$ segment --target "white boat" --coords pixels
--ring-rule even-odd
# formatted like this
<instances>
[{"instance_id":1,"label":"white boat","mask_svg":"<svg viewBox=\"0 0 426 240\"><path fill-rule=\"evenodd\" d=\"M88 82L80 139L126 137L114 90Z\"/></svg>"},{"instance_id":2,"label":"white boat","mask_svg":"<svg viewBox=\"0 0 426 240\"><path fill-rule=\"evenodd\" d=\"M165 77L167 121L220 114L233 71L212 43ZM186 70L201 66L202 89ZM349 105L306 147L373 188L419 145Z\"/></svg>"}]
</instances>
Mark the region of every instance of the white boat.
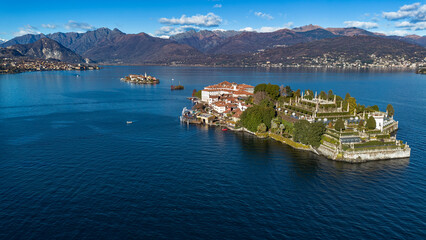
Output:
<instances>
[{"instance_id":1,"label":"white boat","mask_svg":"<svg viewBox=\"0 0 426 240\"><path fill-rule=\"evenodd\" d=\"M134 122L130 121L126 121L127 124L132 124Z\"/></svg>"}]
</instances>

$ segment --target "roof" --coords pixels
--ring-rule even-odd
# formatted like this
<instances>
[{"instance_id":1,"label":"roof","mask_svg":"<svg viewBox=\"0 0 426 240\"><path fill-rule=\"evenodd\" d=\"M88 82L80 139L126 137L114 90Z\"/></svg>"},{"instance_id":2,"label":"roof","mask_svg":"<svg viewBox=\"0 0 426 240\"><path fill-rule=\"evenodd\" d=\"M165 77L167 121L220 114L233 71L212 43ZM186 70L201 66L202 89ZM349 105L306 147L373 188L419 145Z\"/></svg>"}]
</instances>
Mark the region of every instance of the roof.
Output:
<instances>
[{"instance_id":1,"label":"roof","mask_svg":"<svg viewBox=\"0 0 426 240\"><path fill-rule=\"evenodd\" d=\"M233 117L240 118L240 117L243 112L243 110L242 112L239 108L235 110L235 115L234 113Z\"/></svg>"},{"instance_id":2,"label":"roof","mask_svg":"<svg viewBox=\"0 0 426 240\"><path fill-rule=\"evenodd\" d=\"M218 102L213 103L213 105L216 105L218 107L222 107L226 106L226 103L225 103L221 101Z\"/></svg>"},{"instance_id":3,"label":"roof","mask_svg":"<svg viewBox=\"0 0 426 240\"><path fill-rule=\"evenodd\" d=\"M237 90L239 91L235 91L234 94L237 95L254 95L252 93L242 90Z\"/></svg>"},{"instance_id":4,"label":"roof","mask_svg":"<svg viewBox=\"0 0 426 240\"><path fill-rule=\"evenodd\" d=\"M236 86L237 89L244 89L249 88L253 88L255 87L250 85L244 84L240 84L234 83L236 82L231 83L227 81L223 81L223 82L213 85L208 86L204 88L205 90L214 89L227 89L232 90L233 86Z\"/></svg>"},{"instance_id":5,"label":"roof","mask_svg":"<svg viewBox=\"0 0 426 240\"><path fill-rule=\"evenodd\" d=\"M244 84L239 84L238 86L242 88L253 88L255 87L250 85Z\"/></svg>"}]
</instances>

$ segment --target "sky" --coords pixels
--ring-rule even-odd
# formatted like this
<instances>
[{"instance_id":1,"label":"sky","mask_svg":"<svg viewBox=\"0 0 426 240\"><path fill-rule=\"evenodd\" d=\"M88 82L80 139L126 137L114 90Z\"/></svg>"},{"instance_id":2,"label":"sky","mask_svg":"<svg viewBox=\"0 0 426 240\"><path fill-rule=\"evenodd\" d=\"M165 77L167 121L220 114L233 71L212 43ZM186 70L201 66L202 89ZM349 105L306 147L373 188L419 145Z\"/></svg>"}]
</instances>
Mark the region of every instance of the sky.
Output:
<instances>
[{"instance_id":1,"label":"sky","mask_svg":"<svg viewBox=\"0 0 426 240\"><path fill-rule=\"evenodd\" d=\"M306 1L290 0L271 1L233 0L185 0L163 1L159 0L143 1L100 1L96 0L84 1L12 1L0 0L0 39L6 40L29 33L84 32L102 27L117 28L126 33L137 33L144 32L154 36L165 37L191 29L199 30L204 29L213 30L217 29L268 32L283 28L292 28L310 24L319 25L323 27L359 27L370 31L383 33L389 35L401 35L416 34L422 36L426 35L426 2L418 1L378 0L314 0Z\"/></svg>"}]
</instances>

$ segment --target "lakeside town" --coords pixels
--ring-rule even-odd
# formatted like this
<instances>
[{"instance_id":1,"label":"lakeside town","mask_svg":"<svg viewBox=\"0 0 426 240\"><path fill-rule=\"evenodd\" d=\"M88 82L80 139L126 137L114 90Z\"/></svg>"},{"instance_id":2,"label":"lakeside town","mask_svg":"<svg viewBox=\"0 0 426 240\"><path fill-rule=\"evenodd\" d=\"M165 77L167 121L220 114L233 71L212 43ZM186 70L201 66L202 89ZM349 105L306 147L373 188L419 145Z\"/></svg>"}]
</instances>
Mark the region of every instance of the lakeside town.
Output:
<instances>
[{"instance_id":1,"label":"lakeside town","mask_svg":"<svg viewBox=\"0 0 426 240\"><path fill-rule=\"evenodd\" d=\"M0 74L15 73L19 73L33 71L60 71L83 70L99 70L100 68L99 66L90 64L76 64L63 62L56 60L32 59L20 58L16 59L8 58L2 58L0 61Z\"/></svg>"},{"instance_id":2,"label":"lakeside town","mask_svg":"<svg viewBox=\"0 0 426 240\"><path fill-rule=\"evenodd\" d=\"M300 59L293 57L286 57L286 61L281 63L276 63L269 61L254 64L259 67L286 68L284 67L293 68L338 68L361 69L379 69L390 70L394 69L407 70L415 70L424 67L426 63L426 59L420 62L416 59L405 57L396 56L388 55L381 57L374 55L375 54L370 55L370 61L368 62L357 60L354 61L349 59L346 55L336 55L324 54L323 56L313 57L301 57ZM286 63L290 61L291 63Z\"/></svg>"},{"instance_id":3,"label":"lakeside town","mask_svg":"<svg viewBox=\"0 0 426 240\"><path fill-rule=\"evenodd\" d=\"M359 104L349 93L343 98L334 94L331 89L326 94L323 90L318 94L310 90L303 91L299 90L293 91L290 86L281 86L269 84L260 84L255 87L250 85L233 83L225 81L214 85L207 86L202 90L193 92L191 99L194 103L193 109L184 108L182 112L181 121L188 124L203 124L221 126L223 130L246 131L263 138L269 137L298 149L310 151L333 160L350 162L354 163L375 160L401 158L409 158L411 150L408 144L396 139L396 132L398 128L398 122L394 118L395 113L392 104L388 105L385 112L379 110L378 105L368 106Z\"/></svg>"}]
</instances>

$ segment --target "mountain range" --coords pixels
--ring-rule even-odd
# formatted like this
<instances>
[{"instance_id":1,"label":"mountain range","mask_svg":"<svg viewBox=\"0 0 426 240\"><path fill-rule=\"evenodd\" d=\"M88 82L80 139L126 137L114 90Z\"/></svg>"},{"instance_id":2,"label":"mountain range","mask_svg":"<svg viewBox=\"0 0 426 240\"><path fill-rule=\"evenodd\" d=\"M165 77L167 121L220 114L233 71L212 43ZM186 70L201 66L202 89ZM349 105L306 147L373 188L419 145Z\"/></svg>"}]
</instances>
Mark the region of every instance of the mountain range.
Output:
<instances>
[{"instance_id":1,"label":"mountain range","mask_svg":"<svg viewBox=\"0 0 426 240\"><path fill-rule=\"evenodd\" d=\"M387 36L357 28L324 28L313 24L292 29L282 29L272 32L265 33L241 31L223 31L219 30L211 31L207 30L197 31L192 30L172 36L168 39L154 37L144 33L136 34L126 34L117 29L101 28L83 33L70 32L66 33L38 34L30 34L14 38L6 42L0 44L0 47L14 49L22 55L37 58L54 58L63 61L70 61L75 62L82 61L86 58L99 63L120 64L218 64L225 62L235 64L242 61L252 63L256 61L294 59L300 57L313 57L330 53L352 55L352 59L359 58L368 59L367 55L383 56L391 54L396 57L406 56L411 58L420 59L425 56L426 36L409 35L404 37L396 36ZM74 56L71 52L75 52Z\"/></svg>"},{"instance_id":2,"label":"mountain range","mask_svg":"<svg viewBox=\"0 0 426 240\"><path fill-rule=\"evenodd\" d=\"M41 59L53 59L71 63L81 63L86 61L82 57L73 51L63 46L54 40L47 38L42 38L32 43L26 44L19 44L13 45L7 48L7 50L14 50L23 56L32 58ZM16 52L10 52L10 54L17 56Z\"/></svg>"}]
</instances>

